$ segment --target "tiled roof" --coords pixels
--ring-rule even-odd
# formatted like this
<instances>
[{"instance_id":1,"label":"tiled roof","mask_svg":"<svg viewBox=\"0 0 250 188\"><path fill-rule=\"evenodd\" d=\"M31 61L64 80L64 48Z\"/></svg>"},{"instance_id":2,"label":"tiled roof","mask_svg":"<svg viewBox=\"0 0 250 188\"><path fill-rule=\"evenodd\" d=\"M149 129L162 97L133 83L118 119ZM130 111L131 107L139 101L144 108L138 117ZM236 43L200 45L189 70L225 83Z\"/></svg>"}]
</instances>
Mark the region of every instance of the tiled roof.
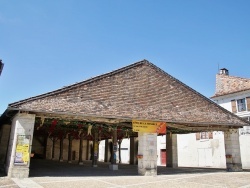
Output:
<instances>
[{"instance_id":1,"label":"tiled roof","mask_svg":"<svg viewBox=\"0 0 250 188\"><path fill-rule=\"evenodd\" d=\"M215 95L212 97L210 98L214 98L216 97L230 94L243 91L250 90L250 79L246 78L243 78L232 76L227 75L223 74L217 74L216 77L216 88Z\"/></svg>"},{"instance_id":2,"label":"tiled roof","mask_svg":"<svg viewBox=\"0 0 250 188\"><path fill-rule=\"evenodd\" d=\"M214 125L233 125L240 126L248 124L238 117L218 105L154 65L146 60L144 60L112 72L99 76L44 94L13 103L9 105L9 108L30 111L41 111L51 113L65 113L83 115L92 115L100 117L111 117L135 119L154 120L159 120L169 122L189 122L197 124Z\"/></svg>"}]
</instances>

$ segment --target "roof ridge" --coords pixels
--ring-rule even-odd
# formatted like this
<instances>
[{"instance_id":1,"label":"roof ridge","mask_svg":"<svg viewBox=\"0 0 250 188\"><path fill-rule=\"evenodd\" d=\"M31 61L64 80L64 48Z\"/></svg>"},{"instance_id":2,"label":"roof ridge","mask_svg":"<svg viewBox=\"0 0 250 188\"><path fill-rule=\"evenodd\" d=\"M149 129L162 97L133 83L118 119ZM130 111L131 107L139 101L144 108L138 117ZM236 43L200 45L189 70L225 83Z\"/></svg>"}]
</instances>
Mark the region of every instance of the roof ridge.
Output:
<instances>
[{"instance_id":1,"label":"roof ridge","mask_svg":"<svg viewBox=\"0 0 250 188\"><path fill-rule=\"evenodd\" d=\"M10 107L14 105L18 105L23 103L49 96L62 92L66 90L72 89L79 86L80 85L86 84L94 81L99 80L108 76L114 75L137 66L143 64L149 64L154 65L148 61L149 60L144 59L140 61L139 61L112 71L96 76L93 77L79 82L74 83L67 86L61 87L63 88L56 89L52 91L37 95L33 97L31 97L18 101L14 102L9 104ZM156 67L158 66L153 65Z\"/></svg>"}]
</instances>

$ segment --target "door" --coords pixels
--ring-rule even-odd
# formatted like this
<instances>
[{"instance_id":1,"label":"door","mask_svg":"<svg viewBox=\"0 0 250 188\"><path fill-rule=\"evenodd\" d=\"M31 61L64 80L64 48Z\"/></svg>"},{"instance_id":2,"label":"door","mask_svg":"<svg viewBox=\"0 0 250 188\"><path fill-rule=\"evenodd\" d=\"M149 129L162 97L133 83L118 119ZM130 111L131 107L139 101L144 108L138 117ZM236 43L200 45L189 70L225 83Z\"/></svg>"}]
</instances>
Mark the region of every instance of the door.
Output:
<instances>
[{"instance_id":1,"label":"door","mask_svg":"<svg viewBox=\"0 0 250 188\"><path fill-rule=\"evenodd\" d=\"M161 155L161 165L166 165L167 154L166 153L166 149L161 149L161 153L160 151Z\"/></svg>"},{"instance_id":2,"label":"door","mask_svg":"<svg viewBox=\"0 0 250 188\"><path fill-rule=\"evenodd\" d=\"M212 166L212 148L199 148L198 151L198 166L201 167L208 167Z\"/></svg>"}]
</instances>

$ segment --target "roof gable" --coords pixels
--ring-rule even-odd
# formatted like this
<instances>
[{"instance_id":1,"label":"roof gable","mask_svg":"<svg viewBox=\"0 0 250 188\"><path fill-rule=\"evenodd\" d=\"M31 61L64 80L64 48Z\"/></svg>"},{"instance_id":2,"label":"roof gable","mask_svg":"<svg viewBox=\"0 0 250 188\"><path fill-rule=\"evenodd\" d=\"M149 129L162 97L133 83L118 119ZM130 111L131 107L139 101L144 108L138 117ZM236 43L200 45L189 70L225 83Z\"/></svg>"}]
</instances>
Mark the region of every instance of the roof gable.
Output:
<instances>
[{"instance_id":1,"label":"roof gable","mask_svg":"<svg viewBox=\"0 0 250 188\"><path fill-rule=\"evenodd\" d=\"M236 125L241 125L246 124L239 118L216 104L191 88L181 82L146 60L144 60L106 74L66 87L58 90L41 95L10 104L9 108L16 108L21 110L36 111L41 111L51 113L68 113L82 115L91 115L109 117L114 117L134 119L159 120L169 122L187 122L211 124Z\"/></svg>"}]
</instances>

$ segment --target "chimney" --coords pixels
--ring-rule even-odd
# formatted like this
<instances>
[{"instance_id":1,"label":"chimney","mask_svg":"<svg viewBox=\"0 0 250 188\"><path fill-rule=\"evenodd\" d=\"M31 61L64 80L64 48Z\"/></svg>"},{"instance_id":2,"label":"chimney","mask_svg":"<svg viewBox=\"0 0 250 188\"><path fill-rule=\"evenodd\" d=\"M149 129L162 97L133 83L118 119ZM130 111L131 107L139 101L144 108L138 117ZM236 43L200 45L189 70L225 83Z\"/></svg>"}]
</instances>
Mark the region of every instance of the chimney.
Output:
<instances>
[{"instance_id":1,"label":"chimney","mask_svg":"<svg viewBox=\"0 0 250 188\"><path fill-rule=\"evenodd\" d=\"M229 75L229 71L225 68L221 68L223 69L220 69L220 73L218 74L223 75Z\"/></svg>"}]
</instances>

